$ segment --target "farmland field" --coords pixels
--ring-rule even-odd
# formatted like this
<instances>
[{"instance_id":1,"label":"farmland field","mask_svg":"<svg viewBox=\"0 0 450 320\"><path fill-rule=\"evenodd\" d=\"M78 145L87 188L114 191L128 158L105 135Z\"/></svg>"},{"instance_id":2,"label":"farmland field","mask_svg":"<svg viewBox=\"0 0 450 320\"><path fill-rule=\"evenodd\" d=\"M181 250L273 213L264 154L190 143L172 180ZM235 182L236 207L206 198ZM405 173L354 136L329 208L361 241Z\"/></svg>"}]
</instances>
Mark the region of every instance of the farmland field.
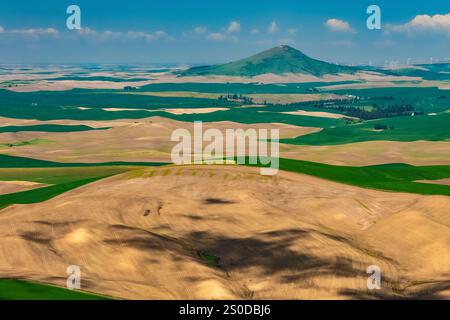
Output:
<instances>
[{"instance_id":1,"label":"farmland field","mask_svg":"<svg viewBox=\"0 0 450 320\"><path fill-rule=\"evenodd\" d=\"M273 236L262 231L241 234L239 224L228 219L226 207L233 206L238 220L250 213L259 221L259 202L267 213L276 208L279 225L270 232L287 233L285 223L296 225L289 216L299 208L313 213L313 217L299 219L306 233L321 237L330 246L344 247L349 259L369 260L377 257L377 263L387 263L384 254L403 263L409 259L377 240L387 236L383 228L374 240L369 231L379 225L399 229L398 223L423 228L424 241L431 241L436 219L443 221L442 213L448 205L450 169L450 150L444 147L450 140L449 91L435 88L405 88L400 81L396 87L335 90L336 86L353 85L359 81L337 81L277 84L227 83L158 83L141 86L128 92L118 89L81 89L21 92L0 89L0 152L0 187L12 191L0 194L0 233L13 235L33 263L39 264L40 254L53 257L55 268L38 278L21 276L7 271L0 282L1 299L74 299L137 298L210 297L243 298L229 293L237 289L227 282L206 282L210 286L219 286L223 295L215 296L202 290L192 296L179 291L174 295L148 289L132 294L123 289L123 273L140 267L142 258L151 261L152 270L171 273L171 252L176 252L185 270L195 270L208 279L221 270L241 270L232 262L234 253L224 250L221 241L242 242L242 234L255 239L248 254L258 252L274 241ZM243 166L229 165L216 169L204 165L176 167L170 164L170 134L176 127L191 128L194 121L203 121L208 128L277 127L282 129L282 150L296 159L279 158L280 178L258 178ZM57 250L65 252L74 246L84 248L88 276L95 278L100 264L95 257L99 254L107 261L118 254L128 258L109 271L117 284L105 287L90 284L87 289L100 295L62 289L63 282L52 278L50 274L59 272L66 262L53 253ZM363 164L381 161L374 151L364 153L362 165L335 165L304 160L316 156L323 159L327 148L338 147L333 156L340 159L353 158L357 143L375 143L380 148L388 142L404 144L409 153L386 151L390 158L379 165ZM51 78L55 81L91 82L102 81L121 83L115 77L93 76L86 74ZM424 271L423 275L407 274L411 282L433 277L441 281L445 268L439 262L437 269ZM187 226L209 220L208 229L213 226L211 235L178 229L178 220ZM403 159L419 159L421 151L414 146L425 142L437 143L428 147L428 153L417 166ZM254 199L256 190L267 190L278 196L267 194L257 201L251 200L242 205L242 198ZM162 263L149 257L148 246L162 254ZM280 259L282 265L291 263L294 253L286 252ZM398 280L397 269L389 264L392 287ZM342 206L335 210L330 197L341 197ZM210 215L218 214L228 227L214 223ZM211 184L228 186L227 192L204 187ZM292 206L286 205L299 196L306 201ZM396 290L386 290L383 297L397 297ZM170 217L180 210L184 211L175 224ZM272 281L282 288L282 282L276 271ZM412 212L396 222L397 212ZM323 253L311 252L313 259L323 259ZM170 229L158 219L170 219L172 223ZM5 225L14 225L13 231L1 228L2 218ZM354 231L367 229L367 235L355 236ZM115 237L121 237L120 246L110 237L111 229ZM38 243L40 252L36 257L31 248ZM324 259L333 271L338 263ZM14 219L22 215L29 216L23 223ZM434 214L433 219L421 215L428 210ZM239 231L227 239L227 229ZM134 270L131 275L135 281L142 281ZM399 296L414 297L416 293L412 291ZM322 278L315 279L326 286L331 285ZM260 268L270 269L268 262L261 263ZM332 291L331 297L340 297L341 293ZM153 222L139 221L152 216ZM64 212L67 217L62 220L58 212ZM259 224L247 230L259 230ZM264 290L256 290L264 299ZM291 297L302 296L297 290ZM141 80L138 75L129 82ZM437 199L438 207L429 199ZM258 280L260 276L256 273L251 276ZM327 212L322 217L316 212ZM400 251L403 244L397 240Z\"/></svg>"},{"instance_id":2,"label":"farmland field","mask_svg":"<svg viewBox=\"0 0 450 320\"><path fill-rule=\"evenodd\" d=\"M0 300L107 300L107 298L91 294L76 291L72 291L53 286L11 279L0 279Z\"/></svg>"},{"instance_id":3,"label":"farmland field","mask_svg":"<svg viewBox=\"0 0 450 320\"><path fill-rule=\"evenodd\" d=\"M366 141L417 141L421 140L430 141L450 141L450 131L447 129L450 122L450 113L446 113L434 116L406 117L393 118L378 120L373 120L360 124L355 124L331 128L326 128L320 132L292 139L284 140L282 142L288 143L310 145L326 145L345 144ZM387 129L383 130L376 130L376 124L386 125Z\"/></svg>"},{"instance_id":4,"label":"farmland field","mask_svg":"<svg viewBox=\"0 0 450 320\"><path fill-rule=\"evenodd\" d=\"M0 167L0 181L27 181L48 184L49 186L32 190L8 194L0 195L0 208L4 208L12 204L28 204L41 202L52 198L68 191L104 178L131 170L135 170L143 166L155 166L164 164L152 163L138 163L134 164L120 163L94 164L85 164L57 163L24 158L6 156L0 155L1 162Z\"/></svg>"},{"instance_id":5,"label":"farmland field","mask_svg":"<svg viewBox=\"0 0 450 320\"><path fill-rule=\"evenodd\" d=\"M97 48L92 52L109 56L100 63L44 63L0 64L0 271L0 300L105 300L109 299L174 300L450 299L450 75L447 61L427 64L405 56L406 66L397 61L372 63L365 55L356 63L341 63L338 53L345 48L357 56L355 40L363 36L355 23L329 17L320 26L328 29L320 36L323 56L334 54L333 61L318 60L288 45L280 45L234 61L200 66L181 59L173 63L113 63L111 59L139 43L136 51L124 58L158 55L169 47L203 39L205 52L185 59L220 59L221 54L253 53L239 37L261 38L257 46L297 37L297 29L274 21L267 27L250 29L236 21L216 29L200 25L177 38L172 31L117 31L113 28L62 31L51 28L11 29L10 25L0 25L0 40L13 44L15 37L36 41L17 54L18 60L34 47L37 56L46 44L71 36L70 43L88 48L94 43L106 44L115 39L114 46ZM77 266L81 269L79 290L67 290L68 266ZM406 29L417 24L404 22L376 44L393 47L388 39L407 34ZM375 291L368 286L367 269L374 266L380 268L383 281ZM211 58L206 49L211 45L222 47ZM170 59L183 51L171 50L159 60ZM76 54L69 49L66 58L77 60ZM89 57L89 50L83 50L83 57ZM150 55L145 48L154 46Z\"/></svg>"},{"instance_id":6,"label":"farmland field","mask_svg":"<svg viewBox=\"0 0 450 320\"><path fill-rule=\"evenodd\" d=\"M425 180L437 180L450 177L450 166L436 166L418 167L402 164L396 164L362 167L352 167L334 166L302 161L285 159L281 159L280 164L281 170L303 173L334 181L362 187L382 190L423 194L450 195L450 187L445 185L418 183L414 181Z\"/></svg>"}]
</instances>

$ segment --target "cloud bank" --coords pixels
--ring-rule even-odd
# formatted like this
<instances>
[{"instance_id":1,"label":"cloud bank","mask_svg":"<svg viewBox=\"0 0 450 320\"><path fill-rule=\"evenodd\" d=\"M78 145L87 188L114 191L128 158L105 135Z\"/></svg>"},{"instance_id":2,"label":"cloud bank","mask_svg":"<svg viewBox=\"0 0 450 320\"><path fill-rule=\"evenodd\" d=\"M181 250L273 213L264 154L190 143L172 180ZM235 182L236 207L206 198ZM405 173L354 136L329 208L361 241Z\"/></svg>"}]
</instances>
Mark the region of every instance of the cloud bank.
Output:
<instances>
[{"instance_id":1,"label":"cloud bank","mask_svg":"<svg viewBox=\"0 0 450 320\"><path fill-rule=\"evenodd\" d=\"M334 32L347 32L351 33L355 32L355 31L348 22L347 22L343 20L332 18L333 19L329 19L325 22L325 26L330 30Z\"/></svg>"},{"instance_id":2,"label":"cloud bank","mask_svg":"<svg viewBox=\"0 0 450 320\"><path fill-rule=\"evenodd\" d=\"M450 36L450 13L446 14L442 14L430 15L425 14L416 16L410 21L404 24L400 25L386 25L386 29L388 33L392 32L412 34L419 33L427 32L442 33Z\"/></svg>"}]
</instances>

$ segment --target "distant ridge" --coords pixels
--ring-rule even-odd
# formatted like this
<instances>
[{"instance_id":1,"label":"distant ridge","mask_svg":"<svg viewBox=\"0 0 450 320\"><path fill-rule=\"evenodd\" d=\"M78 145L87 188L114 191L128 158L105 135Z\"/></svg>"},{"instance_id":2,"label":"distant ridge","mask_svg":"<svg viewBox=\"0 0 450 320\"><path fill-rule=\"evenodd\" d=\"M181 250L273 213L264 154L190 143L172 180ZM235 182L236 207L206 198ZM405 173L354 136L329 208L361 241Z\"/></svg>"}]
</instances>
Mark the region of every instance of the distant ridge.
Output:
<instances>
[{"instance_id":1,"label":"distant ridge","mask_svg":"<svg viewBox=\"0 0 450 320\"><path fill-rule=\"evenodd\" d=\"M270 73L280 75L289 73L313 75L318 77L330 74L337 74L341 73L352 74L358 71L356 67L342 66L314 59L309 57L300 51L287 45L281 45L244 59L219 65L194 67L182 72L181 76L194 76L217 75L236 76L251 77Z\"/></svg>"}]
</instances>

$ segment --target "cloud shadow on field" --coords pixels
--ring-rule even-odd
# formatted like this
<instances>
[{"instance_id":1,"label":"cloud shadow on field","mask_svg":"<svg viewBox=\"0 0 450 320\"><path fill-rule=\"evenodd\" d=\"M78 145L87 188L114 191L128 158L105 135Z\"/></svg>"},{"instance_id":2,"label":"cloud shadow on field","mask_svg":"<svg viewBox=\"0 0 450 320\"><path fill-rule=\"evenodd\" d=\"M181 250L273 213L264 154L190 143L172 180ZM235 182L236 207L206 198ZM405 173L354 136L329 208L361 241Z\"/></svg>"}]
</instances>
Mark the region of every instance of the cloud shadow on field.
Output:
<instances>
[{"instance_id":1,"label":"cloud shadow on field","mask_svg":"<svg viewBox=\"0 0 450 320\"><path fill-rule=\"evenodd\" d=\"M216 198L207 198L203 200L203 203L207 205L221 205L232 204L236 203L236 202L224 199Z\"/></svg>"},{"instance_id":2,"label":"cloud shadow on field","mask_svg":"<svg viewBox=\"0 0 450 320\"><path fill-rule=\"evenodd\" d=\"M332 242L337 242L342 246L357 250L360 248L352 247L352 241L341 236L330 235L312 230L296 228L259 233L252 237L243 238L235 237L229 237L211 232L192 232L177 238L141 229L118 225L110 227L119 234L119 238L113 237L103 241L106 243L129 247L145 251L155 251L166 252L174 256L197 259L201 263L225 272L224 276L249 272L257 278L274 277L282 284L293 284L299 288L312 288L316 286L314 279L318 277L359 278L365 279L367 275L365 269L361 267L367 265L367 261L359 261L338 252L324 257L294 250L299 241L309 241L312 234L321 236ZM424 290L415 290L408 295L396 289L395 281L384 276L385 289L380 291L369 291L363 284L360 290L343 287L338 293L352 299L391 299L419 297L434 299L439 299L439 291L450 289L450 283L440 283L429 285ZM217 264L208 263L208 259L217 259ZM374 258L366 254L369 259ZM326 246L327 242L322 243Z\"/></svg>"}]
</instances>

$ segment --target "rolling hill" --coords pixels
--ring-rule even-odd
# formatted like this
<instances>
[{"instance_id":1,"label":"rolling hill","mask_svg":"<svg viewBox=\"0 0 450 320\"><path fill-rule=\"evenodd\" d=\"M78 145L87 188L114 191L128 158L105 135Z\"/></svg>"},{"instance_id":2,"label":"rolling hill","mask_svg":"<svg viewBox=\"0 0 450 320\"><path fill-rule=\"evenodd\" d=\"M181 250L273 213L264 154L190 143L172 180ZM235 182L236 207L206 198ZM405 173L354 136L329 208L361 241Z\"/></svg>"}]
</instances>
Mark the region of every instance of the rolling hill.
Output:
<instances>
[{"instance_id":1,"label":"rolling hill","mask_svg":"<svg viewBox=\"0 0 450 320\"><path fill-rule=\"evenodd\" d=\"M345 73L350 74L355 73L358 69L352 67L337 65L314 59L309 57L300 51L291 47L286 45L282 45L268 50L250 57L237 61L219 65L194 67L182 72L182 76L219 75L251 77L270 73L279 75L288 73L301 74L308 74L316 76L321 76L329 74L334 74Z\"/></svg>"},{"instance_id":2,"label":"rolling hill","mask_svg":"<svg viewBox=\"0 0 450 320\"><path fill-rule=\"evenodd\" d=\"M282 172L276 177L261 177L256 168L233 166L187 166L183 167L147 168L100 180L41 203L8 207L0 214L0 278L19 279L64 287L66 283L66 267L73 264L80 266L82 271L82 290L110 297L129 299L334 299L401 299L406 298L445 299L449 297L450 236L448 232L450 202L448 197L384 192L340 184L297 173ZM55 292L56 288L31 288L29 283L0 281L0 289L19 290L3 293L7 298L36 296L66 298L67 292ZM377 264L383 271L382 289L375 292L367 289L366 268Z\"/></svg>"}]
</instances>

